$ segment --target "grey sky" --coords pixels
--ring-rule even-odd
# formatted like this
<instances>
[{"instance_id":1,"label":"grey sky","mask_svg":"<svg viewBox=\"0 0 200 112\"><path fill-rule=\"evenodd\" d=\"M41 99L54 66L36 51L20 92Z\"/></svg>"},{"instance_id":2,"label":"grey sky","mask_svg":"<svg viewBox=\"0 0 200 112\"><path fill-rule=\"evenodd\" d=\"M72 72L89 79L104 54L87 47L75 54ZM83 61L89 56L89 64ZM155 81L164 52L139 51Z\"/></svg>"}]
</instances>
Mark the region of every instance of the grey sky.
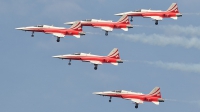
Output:
<instances>
[{"instance_id":1,"label":"grey sky","mask_svg":"<svg viewBox=\"0 0 200 112\"><path fill-rule=\"evenodd\" d=\"M200 23L199 21L200 15L187 13L199 13L199 0L167 0L169 1L153 0L149 1L143 0L127 0L123 1L109 0L33 0L0 0L0 9L1 19L0 23L1 29L0 49L1 53L0 58L1 67L0 80L0 111L3 112L94 112L124 112L137 111L142 112L146 111L163 112L174 112L183 111L198 112L200 109L200 81L199 83L200 75L200 52L199 39ZM165 19L159 22L159 26L154 26L154 21L146 18L134 18L133 25L142 25L139 27L135 27L127 32L120 30L115 30L106 37L101 29L96 29L89 27L84 27L84 31L89 33L79 39L67 35L59 44L53 36L41 33L36 33L33 39L30 32L24 32L16 30L13 28L41 24L45 24L64 27L71 27L62 23L70 21L94 18L117 21L119 17L113 15L117 13L134 10L142 8L164 10L166 10L173 2L177 2L179 7L179 11L186 14L177 20L169 19ZM157 106L152 103L145 103L139 106L139 110L135 110L134 105L131 101L113 98L112 104L108 102L109 98L93 95L92 92L120 89L131 90L137 92L148 93L156 86L161 87L162 96L167 99L173 99L173 101L167 101ZM96 72L91 64L78 61L72 61L72 65L68 66L68 60L61 60L52 58L53 55L66 54L78 52L83 52L102 55L106 55L115 47L119 48L121 58L128 61L117 66L107 64L101 65ZM130 40L137 37L137 40Z\"/></svg>"}]
</instances>

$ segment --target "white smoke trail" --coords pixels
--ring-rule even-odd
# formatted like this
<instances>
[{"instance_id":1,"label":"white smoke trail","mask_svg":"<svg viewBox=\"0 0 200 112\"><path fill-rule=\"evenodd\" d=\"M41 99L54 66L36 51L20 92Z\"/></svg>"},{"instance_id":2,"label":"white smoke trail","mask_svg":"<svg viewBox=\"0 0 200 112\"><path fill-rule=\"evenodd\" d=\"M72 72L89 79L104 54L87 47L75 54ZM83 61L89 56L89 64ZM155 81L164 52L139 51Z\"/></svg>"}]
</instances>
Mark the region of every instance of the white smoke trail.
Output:
<instances>
[{"instance_id":1,"label":"white smoke trail","mask_svg":"<svg viewBox=\"0 0 200 112\"><path fill-rule=\"evenodd\" d=\"M200 105L200 100L192 101L181 100L171 99L165 99L165 101L170 101L182 103L187 103Z\"/></svg>"},{"instance_id":2,"label":"white smoke trail","mask_svg":"<svg viewBox=\"0 0 200 112\"><path fill-rule=\"evenodd\" d=\"M191 26L193 25L186 26L172 25L169 25L165 26L159 26L160 28L166 32L166 34L173 35L187 35L195 37L196 36L200 36L200 27L198 26Z\"/></svg>"},{"instance_id":3,"label":"white smoke trail","mask_svg":"<svg viewBox=\"0 0 200 112\"><path fill-rule=\"evenodd\" d=\"M164 69L178 70L182 71L191 72L200 73L200 64L191 64L177 63L166 63L161 61L151 62L146 61L145 63L157 66L157 67L166 68Z\"/></svg>"},{"instance_id":4,"label":"white smoke trail","mask_svg":"<svg viewBox=\"0 0 200 112\"><path fill-rule=\"evenodd\" d=\"M184 17L184 15L200 15L200 13L182 13Z\"/></svg>"},{"instance_id":5,"label":"white smoke trail","mask_svg":"<svg viewBox=\"0 0 200 112\"><path fill-rule=\"evenodd\" d=\"M174 45L181 46L187 48L195 48L200 49L200 39L196 37L189 38L178 36L171 36L160 34L153 34L147 35L143 33L144 34L126 34L120 33L122 34L112 34L118 37L126 39L126 40L130 40L134 42L141 42L146 44L162 46L170 45Z\"/></svg>"}]
</instances>

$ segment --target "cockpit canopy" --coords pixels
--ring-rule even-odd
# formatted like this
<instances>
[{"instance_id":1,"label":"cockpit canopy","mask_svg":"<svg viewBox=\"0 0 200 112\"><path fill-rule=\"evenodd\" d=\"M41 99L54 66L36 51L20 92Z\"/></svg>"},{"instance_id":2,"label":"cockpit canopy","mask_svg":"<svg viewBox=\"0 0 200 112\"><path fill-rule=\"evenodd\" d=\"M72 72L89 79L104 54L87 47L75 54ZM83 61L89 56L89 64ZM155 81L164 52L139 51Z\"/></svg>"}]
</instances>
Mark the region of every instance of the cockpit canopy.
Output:
<instances>
[{"instance_id":1,"label":"cockpit canopy","mask_svg":"<svg viewBox=\"0 0 200 112\"><path fill-rule=\"evenodd\" d=\"M45 28L53 27L53 24L52 26L48 25L37 25L34 27L45 27L43 28L47 27Z\"/></svg>"},{"instance_id":2,"label":"cockpit canopy","mask_svg":"<svg viewBox=\"0 0 200 112\"><path fill-rule=\"evenodd\" d=\"M89 19L86 19L82 21L86 21L91 22L93 20Z\"/></svg>"},{"instance_id":3,"label":"cockpit canopy","mask_svg":"<svg viewBox=\"0 0 200 112\"><path fill-rule=\"evenodd\" d=\"M45 25L38 25L35 27L43 27Z\"/></svg>"},{"instance_id":4,"label":"cockpit canopy","mask_svg":"<svg viewBox=\"0 0 200 112\"><path fill-rule=\"evenodd\" d=\"M119 93L123 93L136 94L142 95L144 93L138 93L130 91L122 90L115 90L111 92Z\"/></svg>"},{"instance_id":5,"label":"cockpit canopy","mask_svg":"<svg viewBox=\"0 0 200 112\"><path fill-rule=\"evenodd\" d=\"M141 9L137 10L134 11L136 12L141 12Z\"/></svg>"},{"instance_id":6,"label":"cockpit canopy","mask_svg":"<svg viewBox=\"0 0 200 112\"><path fill-rule=\"evenodd\" d=\"M74 55L81 55L81 53L74 53Z\"/></svg>"},{"instance_id":7,"label":"cockpit canopy","mask_svg":"<svg viewBox=\"0 0 200 112\"><path fill-rule=\"evenodd\" d=\"M161 12L161 10L157 10L145 9L140 9L135 11L136 12Z\"/></svg>"},{"instance_id":8,"label":"cockpit canopy","mask_svg":"<svg viewBox=\"0 0 200 112\"><path fill-rule=\"evenodd\" d=\"M104 20L98 19L100 20L96 19L87 19L82 21L91 22L112 22L112 20Z\"/></svg>"},{"instance_id":9,"label":"cockpit canopy","mask_svg":"<svg viewBox=\"0 0 200 112\"><path fill-rule=\"evenodd\" d=\"M111 92L121 93L123 91L121 90L115 90Z\"/></svg>"}]
</instances>

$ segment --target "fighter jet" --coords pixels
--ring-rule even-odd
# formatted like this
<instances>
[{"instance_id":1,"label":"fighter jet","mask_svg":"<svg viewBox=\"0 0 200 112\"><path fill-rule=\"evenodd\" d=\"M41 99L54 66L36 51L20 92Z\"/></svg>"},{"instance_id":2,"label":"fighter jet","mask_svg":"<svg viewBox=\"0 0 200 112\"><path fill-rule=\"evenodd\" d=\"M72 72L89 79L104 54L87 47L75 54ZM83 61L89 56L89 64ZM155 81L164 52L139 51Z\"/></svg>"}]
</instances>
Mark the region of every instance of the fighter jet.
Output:
<instances>
[{"instance_id":1,"label":"fighter jet","mask_svg":"<svg viewBox=\"0 0 200 112\"><path fill-rule=\"evenodd\" d=\"M34 37L34 32L42 32L48 34L53 34L56 38L57 36L57 42L60 42L60 38L64 38L66 35L70 35L74 36L78 38L80 38L80 35L85 35L85 34L82 30L81 23L79 22L74 23L70 28L67 28L69 29L62 27L57 27L46 25L41 25L33 26L25 27L15 28L18 30L28 31L32 32L32 35L30 36Z\"/></svg>"},{"instance_id":2,"label":"fighter jet","mask_svg":"<svg viewBox=\"0 0 200 112\"><path fill-rule=\"evenodd\" d=\"M177 3L172 3L172 4L168 9L167 11L157 10L146 9L142 9L134 11L127 12L116 14L115 15L121 16L125 14L129 16L131 16L131 22L133 17L138 17L151 18L155 21L155 25L158 25L158 21L164 20L162 19L165 18L171 18L176 20L179 18L177 17L182 17L182 16L181 12L180 14L178 8Z\"/></svg>"},{"instance_id":3,"label":"fighter jet","mask_svg":"<svg viewBox=\"0 0 200 112\"><path fill-rule=\"evenodd\" d=\"M80 53L70 54L64 55L52 56L55 58L64 59L68 59L69 61L68 65L71 65L71 60L79 60L85 62L89 62L93 64L94 64L94 69L97 70L98 65L100 65L104 63L110 63L114 65L118 65L118 63L123 63L123 62L120 58L119 52L117 48L115 48L107 55L109 56L101 56L95 55L88 53L90 54L84 53Z\"/></svg>"},{"instance_id":4,"label":"fighter jet","mask_svg":"<svg viewBox=\"0 0 200 112\"><path fill-rule=\"evenodd\" d=\"M113 31L113 29L121 29L125 31L128 31L128 28L133 28L133 25L130 24L129 19L127 15L123 15L117 22L113 22L112 20L103 20L93 19L89 19L81 21L80 21L83 27L84 26L91 26L96 28L100 28L105 31L105 35L107 36L109 34L107 33ZM64 24L66 24L70 25L76 23L74 22L67 22Z\"/></svg>"},{"instance_id":5,"label":"fighter jet","mask_svg":"<svg viewBox=\"0 0 200 112\"><path fill-rule=\"evenodd\" d=\"M151 102L157 105L159 105L159 102L164 102L164 100L165 99L161 98L161 94L160 89L159 87L155 87L149 94L145 94L133 92L132 91L120 90L111 91L99 92L94 92L93 94L104 96L106 96L110 97L109 102L111 102L111 98L114 97L122 98L124 99L133 101L135 104L135 108L137 109L139 104L142 104L144 102Z\"/></svg>"}]
</instances>

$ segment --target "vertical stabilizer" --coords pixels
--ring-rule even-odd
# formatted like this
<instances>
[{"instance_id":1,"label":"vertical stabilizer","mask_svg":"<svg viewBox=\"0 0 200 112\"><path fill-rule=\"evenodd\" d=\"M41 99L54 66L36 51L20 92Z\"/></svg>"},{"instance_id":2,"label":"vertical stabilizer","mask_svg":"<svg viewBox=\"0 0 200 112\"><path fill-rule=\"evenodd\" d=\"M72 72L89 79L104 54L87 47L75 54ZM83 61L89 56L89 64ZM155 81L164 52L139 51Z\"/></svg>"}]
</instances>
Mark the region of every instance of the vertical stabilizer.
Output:
<instances>
[{"instance_id":1,"label":"vertical stabilizer","mask_svg":"<svg viewBox=\"0 0 200 112\"><path fill-rule=\"evenodd\" d=\"M70 28L71 29L77 30L78 31L82 31L82 26L80 21L78 21L74 23Z\"/></svg>"},{"instance_id":2,"label":"vertical stabilizer","mask_svg":"<svg viewBox=\"0 0 200 112\"><path fill-rule=\"evenodd\" d=\"M179 13L178 7L177 3L172 3L170 7L169 7L167 11L170 12L174 12Z\"/></svg>"},{"instance_id":3,"label":"vertical stabilizer","mask_svg":"<svg viewBox=\"0 0 200 112\"><path fill-rule=\"evenodd\" d=\"M122 16L117 22L126 24L130 24L130 22L128 17L129 16L125 14L125 15Z\"/></svg>"},{"instance_id":4,"label":"vertical stabilizer","mask_svg":"<svg viewBox=\"0 0 200 112\"><path fill-rule=\"evenodd\" d=\"M108 55L108 57L119 59L120 59L120 57L119 52L117 48L114 48Z\"/></svg>"},{"instance_id":5,"label":"vertical stabilizer","mask_svg":"<svg viewBox=\"0 0 200 112\"><path fill-rule=\"evenodd\" d=\"M148 95L152 95L150 96L161 98L161 94L160 89L159 87L155 87Z\"/></svg>"}]
</instances>

